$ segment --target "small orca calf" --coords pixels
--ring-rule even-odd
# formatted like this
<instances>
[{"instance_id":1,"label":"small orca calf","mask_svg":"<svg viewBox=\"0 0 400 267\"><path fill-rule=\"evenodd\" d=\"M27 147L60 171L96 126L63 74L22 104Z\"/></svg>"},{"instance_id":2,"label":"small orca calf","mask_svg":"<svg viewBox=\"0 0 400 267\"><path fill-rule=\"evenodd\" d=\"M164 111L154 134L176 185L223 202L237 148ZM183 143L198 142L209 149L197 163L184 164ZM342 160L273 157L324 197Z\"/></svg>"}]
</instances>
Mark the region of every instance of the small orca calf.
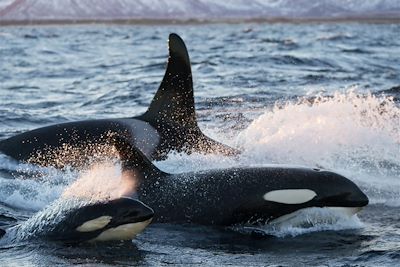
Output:
<instances>
[{"instance_id":1,"label":"small orca calf","mask_svg":"<svg viewBox=\"0 0 400 267\"><path fill-rule=\"evenodd\" d=\"M28 236L38 237L54 241L58 241L66 243L72 243L123 240L130 240L145 229L152 219L154 214L153 210L140 201L130 198L125 197L105 202L101 202L72 209L63 214L58 214L54 219L49 219L45 216L40 216L38 222L38 218L34 218L34 223L27 221L19 225L10 228L8 232L21 231L21 226L25 223L30 226L22 227L23 231L28 232ZM0 229L0 237L7 232L4 230Z\"/></svg>"},{"instance_id":2,"label":"small orca calf","mask_svg":"<svg viewBox=\"0 0 400 267\"><path fill-rule=\"evenodd\" d=\"M191 151L223 153L229 155L238 154L236 150L213 140L204 135L198 126L195 111L191 67L188 52L182 39L177 34L169 34L169 58L164 78L147 111L140 116L128 118L90 120L62 123L45 127L22 133L7 139L0 141L0 152L20 161L29 161L36 164L60 167L74 163L68 162L73 147L84 148L91 144L97 147L108 140L109 135L115 135L124 136L134 146L138 148L150 159L161 159L171 150L191 152ZM76 160L78 164L83 160L83 153L78 151ZM65 159L59 157L66 153Z\"/></svg>"},{"instance_id":3,"label":"small orca calf","mask_svg":"<svg viewBox=\"0 0 400 267\"><path fill-rule=\"evenodd\" d=\"M168 174L158 169L139 151L126 140L120 138L114 140L114 145L119 152L124 174L129 179L134 179L138 186L137 192L133 192L141 200L154 209L155 213L154 221L161 222L194 223L210 225L220 225L224 226L245 223L255 224L276 222L290 217L297 211L308 208L319 207L330 207L347 212L352 215L368 204L368 198L352 181L336 173L317 169L281 167L254 167L221 169L175 174Z\"/></svg>"}]
</instances>

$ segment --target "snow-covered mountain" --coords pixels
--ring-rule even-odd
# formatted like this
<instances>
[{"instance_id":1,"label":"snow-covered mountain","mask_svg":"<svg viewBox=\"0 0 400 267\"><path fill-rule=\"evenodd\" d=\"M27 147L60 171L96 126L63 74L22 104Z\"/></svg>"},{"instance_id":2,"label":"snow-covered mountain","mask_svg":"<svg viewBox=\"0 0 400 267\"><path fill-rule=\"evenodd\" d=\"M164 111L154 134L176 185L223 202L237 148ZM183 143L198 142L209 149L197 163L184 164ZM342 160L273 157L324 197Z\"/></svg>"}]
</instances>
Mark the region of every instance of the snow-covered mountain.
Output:
<instances>
[{"instance_id":1,"label":"snow-covered mountain","mask_svg":"<svg viewBox=\"0 0 400 267\"><path fill-rule=\"evenodd\" d=\"M41 20L104 20L127 19L163 19L186 20L190 19L205 20L246 19L301 18L317 18L322 19L326 18L361 17L383 17L400 18L400 0L277 0L226 0L222 1L208 0L0 0L0 20L14 21Z\"/></svg>"}]
</instances>

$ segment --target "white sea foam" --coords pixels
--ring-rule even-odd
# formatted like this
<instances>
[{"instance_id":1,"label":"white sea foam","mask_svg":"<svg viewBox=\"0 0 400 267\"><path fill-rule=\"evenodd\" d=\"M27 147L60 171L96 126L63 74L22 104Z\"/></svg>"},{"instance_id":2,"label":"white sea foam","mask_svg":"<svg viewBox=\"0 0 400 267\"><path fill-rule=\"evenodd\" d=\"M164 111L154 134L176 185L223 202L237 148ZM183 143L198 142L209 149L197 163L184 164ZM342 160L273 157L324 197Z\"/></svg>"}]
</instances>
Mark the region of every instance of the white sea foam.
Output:
<instances>
[{"instance_id":1,"label":"white sea foam","mask_svg":"<svg viewBox=\"0 0 400 267\"><path fill-rule=\"evenodd\" d=\"M351 91L345 94L337 93L332 97L326 97L320 96L311 101L303 99L297 102L289 102L283 105L276 105L271 111L267 111L253 122L248 128L241 132L237 140L237 144L244 149L246 155L256 162L265 162L288 163L311 165L321 165L328 168L335 168L347 162L359 165L363 162L379 168L376 164L384 162L393 163L400 166L400 160L398 156L400 141L400 127L399 123L400 111L391 98L385 97L377 97L370 94L366 95L359 95Z\"/></svg>"},{"instance_id":2,"label":"white sea foam","mask_svg":"<svg viewBox=\"0 0 400 267\"><path fill-rule=\"evenodd\" d=\"M303 99L298 102L276 106L259 117L246 129L238 135L237 144L245 150L243 156L253 162L265 162L284 163L323 167L342 173L369 191L372 198L386 198L385 193L391 196L400 195L400 109L390 97L378 97L370 94L360 95L352 91L345 93L337 93L332 97L319 96L311 102Z\"/></svg>"},{"instance_id":3,"label":"white sea foam","mask_svg":"<svg viewBox=\"0 0 400 267\"><path fill-rule=\"evenodd\" d=\"M134 191L136 184L134 179L130 179L137 174L130 174L128 178L126 174L122 174L119 162L111 161L93 165L90 169L78 172L69 169L59 170L26 164L19 164L4 157L0 161L0 168L10 171L10 178L0 174L0 192L1 200L4 204L21 209L35 211L39 210L60 197L85 199L91 201L100 201L108 199L114 199L130 193Z\"/></svg>"},{"instance_id":4,"label":"white sea foam","mask_svg":"<svg viewBox=\"0 0 400 267\"><path fill-rule=\"evenodd\" d=\"M77 179L69 179L63 183L56 186L54 183L48 183L47 180L43 181L43 178L39 181L24 179L0 179L1 188L0 193L5 200L4 203L18 208L36 210L40 210L27 220L9 229L4 242L12 242L26 240L40 236L50 230L64 218L65 213L72 209L76 209L91 203L118 198L135 190L136 183L130 176L129 180L121 171L120 165L116 161L94 166L88 170L78 173L64 172L64 176L73 175L77 175Z\"/></svg>"},{"instance_id":5,"label":"white sea foam","mask_svg":"<svg viewBox=\"0 0 400 267\"><path fill-rule=\"evenodd\" d=\"M7 230L5 238L4 243L21 241L39 237L43 235L52 230L54 226L55 226L62 221L66 213L67 212L73 209L76 209L85 205L90 204L90 201L83 200L79 199L69 198L60 198L48 205L43 209L36 213L31 217L27 220L8 229Z\"/></svg>"},{"instance_id":6,"label":"white sea foam","mask_svg":"<svg viewBox=\"0 0 400 267\"><path fill-rule=\"evenodd\" d=\"M264 166L271 164L279 164L314 167L320 167L341 173L355 182L367 193L372 203L386 203L392 205L400 200L400 108L391 97L368 94L359 94L353 90L345 92L337 92L332 96L318 96L314 99L302 98L297 101L276 104L272 109L267 109L245 129L239 133L234 141L229 138L225 138L223 133L208 128L208 134L221 142L230 144L239 148L244 152L236 159L215 155L171 153L168 159L156 164L164 170L174 172L236 166Z\"/></svg>"},{"instance_id":7,"label":"white sea foam","mask_svg":"<svg viewBox=\"0 0 400 267\"><path fill-rule=\"evenodd\" d=\"M39 210L59 197L66 185L72 181L75 177L76 173L71 171L64 172L51 168L40 167L27 164L18 164L3 156L0 160L0 168L9 171L8 176L0 174L0 192L1 202L7 205L21 209L33 211Z\"/></svg>"},{"instance_id":8,"label":"white sea foam","mask_svg":"<svg viewBox=\"0 0 400 267\"><path fill-rule=\"evenodd\" d=\"M290 219L290 220L277 224L267 224L263 226L255 227L248 227L238 228L237 230L245 233L255 231L268 235L272 235L278 237L285 237L290 236L292 237L313 232L328 231L333 231L351 229L358 229L363 227L363 224L356 215L351 216L328 208L308 208L299 212L296 217Z\"/></svg>"}]
</instances>

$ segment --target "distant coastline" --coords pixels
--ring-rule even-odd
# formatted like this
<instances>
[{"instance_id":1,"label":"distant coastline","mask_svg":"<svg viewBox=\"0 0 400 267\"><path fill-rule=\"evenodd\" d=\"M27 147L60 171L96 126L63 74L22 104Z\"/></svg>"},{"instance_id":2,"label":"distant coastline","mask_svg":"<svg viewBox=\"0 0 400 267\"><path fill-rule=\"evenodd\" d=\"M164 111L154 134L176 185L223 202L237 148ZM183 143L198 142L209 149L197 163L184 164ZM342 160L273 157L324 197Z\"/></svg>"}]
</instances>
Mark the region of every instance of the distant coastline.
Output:
<instances>
[{"instance_id":1,"label":"distant coastline","mask_svg":"<svg viewBox=\"0 0 400 267\"><path fill-rule=\"evenodd\" d=\"M385 17L381 16L377 17L372 16L354 17L322 18L247 18L242 18L206 19L146 19L133 18L115 19L45 19L23 20L16 20L0 19L0 26L48 25L57 25L92 24L109 24L132 25L156 25L175 24L179 25L192 24L226 24L253 23L291 23L295 24L297 23L301 24L314 23L380 23L385 24L400 23L400 17L391 15Z\"/></svg>"},{"instance_id":2,"label":"distant coastline","mask_svg":"<svg viewBox=\"0 0 400 267\"><path fill-rule=\"evenodd\" d=\"M227 1L195 0L97 0L0 0L0 25L79 24L136 24L151 25L178 24L251 23L334 23L348 22L371 23L400 23L400 0L376 0L372 1L358 0L320 0L316 1L304 0L233 0Z\"/></svg>"}]
</instances>

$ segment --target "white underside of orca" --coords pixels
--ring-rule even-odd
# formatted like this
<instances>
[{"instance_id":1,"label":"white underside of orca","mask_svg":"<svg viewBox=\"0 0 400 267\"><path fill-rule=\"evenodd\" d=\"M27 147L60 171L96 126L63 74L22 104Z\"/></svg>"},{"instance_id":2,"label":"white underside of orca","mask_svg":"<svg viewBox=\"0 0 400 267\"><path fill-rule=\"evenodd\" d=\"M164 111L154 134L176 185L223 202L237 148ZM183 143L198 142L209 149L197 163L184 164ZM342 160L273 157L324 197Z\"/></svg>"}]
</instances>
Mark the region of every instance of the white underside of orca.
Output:
<instances>
[{"instance_id":1,"label":"white underside of orca","mask_svg":"<svg viewBox=\"0 0 400 267\"><path fill-rule=\"evenodd\" d=\"M141 222L125 224L114 228L110 228L106 230L90 241L91 242L103 241L122 240L129 240L133 239L136 235L140 233L149 225L152 220L153 219L148 219L148 220Z\"/></svg>"},{"instance_id":2,"label":"white underside of orca","mask_svg":"<svg viewBox=\"0 0 400 267\"><path fill-rule=\"evenodd\" d=\"M112 217L110 216L102 216L97 218L86 222L76 228L77 231L82 232L90 232L98 230L103 228L111 221Z\"/></svg>"},{"instance_id":3,"label":"white underside of orca","mask_svg":"<svg viewBox=\"0 0 400 267\"><path fill-rule=\"evenodd\" d=\"M346 216L350 217L354 215L359 212L362 208L363 207L322 207L324 208L332 211L335 213ZM286 222L287 222L296 218L306 211L310 209L313 209L311 208L313 207L309 208L300 209L292 213L287 214L277 218L269 222L269 224L280 224Z\"/></svg>"}]
</instances>

